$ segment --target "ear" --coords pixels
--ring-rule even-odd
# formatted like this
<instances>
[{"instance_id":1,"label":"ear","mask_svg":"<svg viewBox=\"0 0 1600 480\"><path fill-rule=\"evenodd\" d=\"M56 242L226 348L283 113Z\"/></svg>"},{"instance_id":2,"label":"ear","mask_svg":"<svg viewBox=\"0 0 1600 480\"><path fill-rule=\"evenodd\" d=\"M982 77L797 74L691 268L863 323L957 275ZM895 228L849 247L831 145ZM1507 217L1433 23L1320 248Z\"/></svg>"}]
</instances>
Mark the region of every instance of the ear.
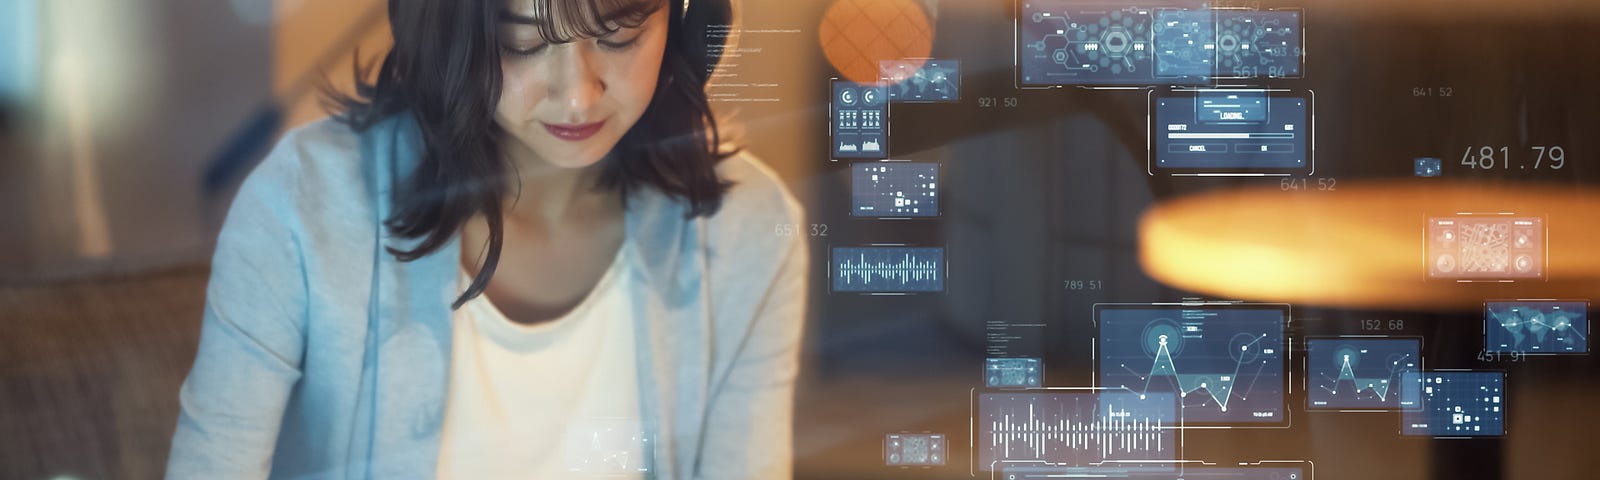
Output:
<instances>
[{"instance_id":1,"label":"ear","mask_svg":"<svg viewBox=\"0 0 1600 480\"><path fill-rule=\"evenodd\" d=\"M730 25L732 21L732 0L672 0L674 11L682 11L682 33L679 46L683 55L695 72L695 78L703 88L708 81L710 72L720 61L726 37L722 35L710 40L705 33L711 25Z\"/></svg>"}]
</instances>

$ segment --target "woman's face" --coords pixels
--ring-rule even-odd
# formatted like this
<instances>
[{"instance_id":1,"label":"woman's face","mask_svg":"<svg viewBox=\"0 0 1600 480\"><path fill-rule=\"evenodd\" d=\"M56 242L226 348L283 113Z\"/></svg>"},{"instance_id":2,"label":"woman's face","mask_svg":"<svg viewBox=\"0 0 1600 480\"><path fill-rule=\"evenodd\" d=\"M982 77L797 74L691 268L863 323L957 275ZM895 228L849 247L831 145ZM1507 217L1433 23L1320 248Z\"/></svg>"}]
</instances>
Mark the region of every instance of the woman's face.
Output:
<instances>
[{"instance_id":1,"label":"woman's face","mask_svg":"<svg viewBox=\"0 0 1600 480\"><path fill-rule=\"evenodd\" d=\"M496 123L511 136L507 149L530 153L547 163L564 168L584 168L599 162L644 113L654 94L663 57L668 29L667 8L659 8L637 27L617 29L614 33L596 38L579 38L564 44L547 44L534 23L548 20L534 17L534 0L509 0L501 27L501 62L503 86L495 114ZM555 9L576 2L550 2Z\"/></svg>"}]
</instances>

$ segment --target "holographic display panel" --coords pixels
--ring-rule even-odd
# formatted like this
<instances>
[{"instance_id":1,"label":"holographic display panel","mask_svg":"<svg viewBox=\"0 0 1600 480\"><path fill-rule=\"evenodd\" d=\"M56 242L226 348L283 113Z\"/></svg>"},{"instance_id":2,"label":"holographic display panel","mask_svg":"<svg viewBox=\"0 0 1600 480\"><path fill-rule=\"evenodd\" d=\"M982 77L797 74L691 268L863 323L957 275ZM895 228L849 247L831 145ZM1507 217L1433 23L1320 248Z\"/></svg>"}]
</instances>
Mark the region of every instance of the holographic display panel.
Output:
<instances>
[{"instance_id":1,"label":"holographic display panel","mask_svg":"<svg viewBox=\"0 0 1600 480\"><path fill-rule=\"evenodd\" d=\"M937 59L900 59L880 61L880 80L885 85L891 101L912 103L925 102L955 102L960 100L961 71L959 60Z\"/></svg>"},{"instance_id":2,"label":"holographic display panel","mask_svg":"<svg viewBox=\"0 0 1600 480\"><path fill-rule=\"evenodd\" d=\"M1391 410L1406 407L1400 403L1399 383L1405 373L1422 370L1421 340L1414 338L1368 338L1336 337L1332 338L1309 338L1306 342L1308 404L1310 409L1354 409Z\"/></svg>"},{"instance_id":3,"label":"holographic display panel","mask_svg":"<svg viewBox=\"0 0 1600 480\"><path fill-rule=\"evenodd\" d=\"M1582 300L1564 301L1542 300L1504 300L1485 302L1485 346L1488 352L1506 353L1555 354L1580 354L1589 352L1587 341L1590 331L1587 315L1588 302Z\"/></svg>"},{"instance_id":4,"label":"holographic display panel","mask_svg":"<svg viewBox=\"0 0 1600 480\"><path fill-rule=\"evenodd\" d=\"M1087 0L1030 0L1020 3L1017 28L1018 82L1021 86L1062 86L1202 85L1214 78L1295 78L1301 75L1303 60L1302 14L1300 10L1258 10L1225 8L1211 9L1204 2L1167 0L1135 4Z\"/></svg>"},{"instance_id":5,"label":"holographic display panel","mask_svg":"<svg viewBox=\"0 0 1600 480\"><path fill-rule=\"evenodd\" d=\"M897 293L940 292L944 290L945 272L944 247L869 246L865 247L832 247L830 260L831 286L833 292L876 293Z\"/></svg>"},{"instance_id":6,"label":"holographic display panel","mask_svg":"<svg viewBox=\"0 0 1600 480\"><path fill-rule=\"evenodd\" d=\"M1074 466L1054 465L1043 462L1009 461L1001 463L994 478L1008 480L1058 480L1062 478L1111 478L1131 480L1167 480L1190 479L1213 480L1304 480L1309 479L1306 468L1295 466L1190 466L1182 464L1169 464L1171 469L1155 469L1148 465L1140 467L1122 464L1112 464L1092 466Z\"/></svg>"},{"instance_id":7,"label":"holographic display panel","mask_svg":"<svg viewBox=\"0 0 1600 480\"><path fill-rule=\"evenodd\" d=\"M1194 85L1203 83L1210 69L1205 59L1206 25L1210 24L1211 13L1200 9L1199 2L1167 2L1163 5L1133 5L1115 2L1071 0L1027 0L1022 3L1018 18L1018 51L1019 84L1027 86L1074 85L1133 85L1176 84ZM1155 23L1158 13L1166 9L1176 12L1161 18L1178 24L1169 36L1172 40L1161 53L1168 58L1161 63L1165 76L1158 76L1156 69L1157 37L1168 32L1165 25ZM1198 41L1186 44L1183 29L1189 29ZM1192 15L1182 15L1184 11L1197 12Z\"/></svg>"},{"instance_id":8,"label":"holographic display panel","mask_svg":"<svg viewBox=\"0 0 1600 480\"><path fill-rule=\"evenodd\" d=\"M897 433L885 435L885 464L891 466L925 466L944 465L946 461L947 447L944 434L923 434Z\"/></svg>"},{"instance_id":9,"label":"holographic display panel","mask_svg":"<svg viewBox=\"0 0 1600 480\"><path fill-rule=\"evenodd\" d=\"M910 162L870 162L852 164L852 202L851 215L857 217L932 217L939 215L938 193L939 167L938 163Z\"/></svg>"},{"instance_id":10,"label":"holographic display panel","mask_svg":"<svg viewBox=\"0 0 1600 480\"><path fill-rule=\"evenodd\" d=\"M1504 373L1498 372L1451 371L1408 372L1402 384L1401 393L1404 400L1418 405L1417 409L1403 410L1401 433L1407 435L1450 437L1465 436L1501 436L1504 432Z\"/></svg>"},{"instance_id":11,"label":"holographic display panel","mask_svg":"<svg viewBox=\"0 0 1600 480\"><path fill-rule=\"evenodd\" d=\"M1035 460L1067 465L1086 465L1107 460L1171 460L1177 457L1175 448L1177 415L1175 397L1170 394L1143 395L1125 391L1053 391L1045 393L985 393L978 396L976 418L975 455L976 465L983 471L993 471L997 462L1011 460Z\"/></svg>"},{"instance_id":12,"label":"holographic display panel","mask_svg":"<svg viewBox=\"0 0 1600 480\"><path fill-rule=\"evenodd\" d=\"M883 87L838 80L832 80L831 115L831 152L835 159L885 159L888 153L887 106L887 93Z\"/></svg>"},{"instance_id":13,"label":"holographic display panel","mask_svg":"<svg viewBox=\"0 0 1600 480\"><path fill-rule=\"evenodd\" d=\"M1216 76L1224 78L1292 78L1301 76L1302 54L1301 12L1297 10L1263 10L1217 9L1215 32Z\"/></svg>"},{"instance_id":14,"label":"holographic display panel","mask_svg":"<svg viewBox=\"0 0 1600 480\"><path fill-rule=\"evenodd\" d=\"M1023 388L1040 387L1042 383L1042 364L1039 358L987 358L985 364L985 386L991 388Z\"/></svg>"},{"instance_id":15,"label":"holographic display panel","mask_svg":"<svg viewBox=\"0 0 1600 480\"><path fill-rule=\"evenodd\" d=\"M1468 280L1530 279L1542 278L1544 274L1544 234L1543 219L1539 217L1499 215L1460 215L1449 217L1436 217L1428 219L1427 236L1428 278Z\"/></svg>"},{"instance_id":16,"label":"holographic display panel","mask_svg":"<svg viewBox=\"0 0 1600 480\"><path fill-rule=\"evenodd\" d=\"M1262 173L1269 174L1309 173L1313 166L1312 100L1310 95L1279 91L1244 89L1172 90L1151 95L1151 133L1150 170L1152 174Z\"/></svg>"},{"instance_id":17,"label":"holographic display panel","mask_svg":"<svg viewBox=\"0 0 1600 480\"><path fill-rule=\"evenodd\" d=\"M1288 388L1286 335L1287 306L1236 304L1232 305L1096 305L1095 317L1099 330L1098 386L1129 389L1141 393L1177 393L1186 425L1219 424L1259 426L1286 423L1285 394Z\"/></svg>"}]
</instances>

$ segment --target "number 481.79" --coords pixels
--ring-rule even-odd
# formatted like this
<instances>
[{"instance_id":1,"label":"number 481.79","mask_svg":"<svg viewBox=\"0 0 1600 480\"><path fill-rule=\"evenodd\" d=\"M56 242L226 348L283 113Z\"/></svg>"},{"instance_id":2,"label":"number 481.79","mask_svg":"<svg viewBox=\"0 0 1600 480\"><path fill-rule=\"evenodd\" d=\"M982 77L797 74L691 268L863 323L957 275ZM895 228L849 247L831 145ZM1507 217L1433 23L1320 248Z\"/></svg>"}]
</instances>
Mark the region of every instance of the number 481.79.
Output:
<instances>
[{"instance_id":1,"label":"number 481.79","mask_svg":"<svg viewBox=\"0 0 1600 480\"><path fill-rule=\"evenodd\" d=\"M1503 169L1509 170L1513 163L1509 155L1510 148L1506 146L1495 147L1491 146L1467 146L1464 151L1460 162L1462 166L1472 169L1490 170L1498 166ZM1564 148L1560 146L1550 146L1537 145L1529 147L1534 158L1531 168L1535 170L1544 169L1558 170L1565 166L1565 155ZM1525 164L1518 169L1528 169Z\"/></svg>"}]
</instances>

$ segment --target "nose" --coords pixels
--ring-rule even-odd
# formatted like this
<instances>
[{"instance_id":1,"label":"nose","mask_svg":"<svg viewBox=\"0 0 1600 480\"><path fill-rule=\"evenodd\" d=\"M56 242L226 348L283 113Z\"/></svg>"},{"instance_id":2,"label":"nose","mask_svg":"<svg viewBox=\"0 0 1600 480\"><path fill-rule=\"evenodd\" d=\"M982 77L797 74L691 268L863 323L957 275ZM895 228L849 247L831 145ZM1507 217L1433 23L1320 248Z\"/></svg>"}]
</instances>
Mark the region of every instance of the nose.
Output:
<instances>
[{"instance_id":1,"label":"nose","mask_svg":"<svg viewBox=\"0 0 1600 480\"><path fill-rule=\"evenodd\" d=\"M590 117L592 108L605 91L606 86L596 67L595 52L589 42L577 41L558 46L550 80L547 86L547 97L557 103L563 114L563 120L570 123L585 123L595 120Z\"/></svg>"}]
</instances>

